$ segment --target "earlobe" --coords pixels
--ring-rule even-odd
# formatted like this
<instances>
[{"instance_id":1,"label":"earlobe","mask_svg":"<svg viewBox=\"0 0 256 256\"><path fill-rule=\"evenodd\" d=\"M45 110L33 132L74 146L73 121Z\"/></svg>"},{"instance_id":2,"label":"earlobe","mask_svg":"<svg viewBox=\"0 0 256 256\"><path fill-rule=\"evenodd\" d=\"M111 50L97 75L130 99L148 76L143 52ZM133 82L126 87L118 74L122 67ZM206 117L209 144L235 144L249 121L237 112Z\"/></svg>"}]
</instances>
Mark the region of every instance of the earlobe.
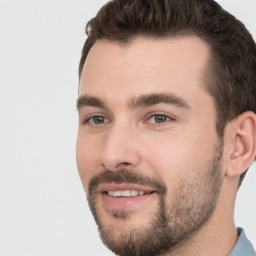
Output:
<instances>
[{"instance_id":1,"label":"earlobe","mask_svg":"<svg viewBox=\"0 0 256 256\"><path fill-rule=\"evenodd\" d=\"M255 113L249 111L245 112L236 118L233 122L234 122L232 131L233 135L232 146L232 151L230 155L230 168L228 168L226 175L230 177L240 176L244 172L249 168L255 157L256 153L256 117Z\"/></svg>"}]
</instances>

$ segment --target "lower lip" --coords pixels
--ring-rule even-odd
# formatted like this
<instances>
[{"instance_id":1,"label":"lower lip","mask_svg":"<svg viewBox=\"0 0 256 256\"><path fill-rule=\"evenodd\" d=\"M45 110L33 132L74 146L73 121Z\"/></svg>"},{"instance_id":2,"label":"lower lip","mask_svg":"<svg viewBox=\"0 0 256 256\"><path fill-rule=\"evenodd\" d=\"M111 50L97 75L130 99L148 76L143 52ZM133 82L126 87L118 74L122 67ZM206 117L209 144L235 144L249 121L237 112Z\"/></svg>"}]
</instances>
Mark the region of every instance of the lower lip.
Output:
<instances>
[{"instance_id":1,"label":"lower lip","mask_svg":"<svg viewBox=\"0 0 256 256\"><path fill-rule=\"evenodd\" d=\"M151 198L156 194L154 193L148 194L135 196L133 197L117 197L111 196L106 193L102 193L102 195L103 205L109 210L133 210L137 207L139 207L145 202Z\"/></svg>"}]
</instances>

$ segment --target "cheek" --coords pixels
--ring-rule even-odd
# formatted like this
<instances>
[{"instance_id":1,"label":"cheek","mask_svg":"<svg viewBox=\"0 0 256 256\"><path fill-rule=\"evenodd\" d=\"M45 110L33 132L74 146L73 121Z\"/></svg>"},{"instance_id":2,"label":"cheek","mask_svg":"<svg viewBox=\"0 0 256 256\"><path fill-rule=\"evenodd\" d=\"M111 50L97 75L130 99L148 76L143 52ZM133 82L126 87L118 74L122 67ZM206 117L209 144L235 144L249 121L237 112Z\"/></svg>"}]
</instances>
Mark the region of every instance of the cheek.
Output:
<instances>
[{"instance_id":1,"label":"cheek","mask_svg":"<svg viewBox=\"0 0 256 256\"><path fill-rule=\"evenodd\" d=\"M153 141L153 136L149 144L156 146L145 149L148 161L150 164L151 168L153 168L156 175L162 179L167 186L168 183L168 190L172 190L176 187L179 180L192 178L196 173L200 172L202 168L212 155L214 151L216 143L216 136L209 137L206 133L205 136L201 133L196 134L196 133L191 134L191 133L186 134L185 133L166 136L163 138L158 137L156 141Z\"/></svg>"},{"instance_id":2,"label":"cheek","mask_svg":"<svg viewBox=\"0 0 256 256\"><path fill-rule=\"evenodd\" d=\"M93 143L89 138L80 133L78 133L77 141L76 146L76 157L78 170L84 187L86 190L87 188L91 178L95 175L101 170L98 160L99 145L97 141L93 139Z\"/></svg>"},{"instance_id":3,"label":"cheek","mask_svg":"<svg viewBox=\"0 0 256 256\"><path fill-rule=\"evenodd\" d=\"M191 156L191 151L190 153L189 148L184 145L182 147L179 143L177 146L174 142L170 144L168 143L155 147L154 152L151 152L150 162L151 168L152 166L156 175L160 177L166 185L168 190L172 193L174 191L180 178L184 177L184 176L188 175L194 160Z\"/></svg>"}]
</instances>

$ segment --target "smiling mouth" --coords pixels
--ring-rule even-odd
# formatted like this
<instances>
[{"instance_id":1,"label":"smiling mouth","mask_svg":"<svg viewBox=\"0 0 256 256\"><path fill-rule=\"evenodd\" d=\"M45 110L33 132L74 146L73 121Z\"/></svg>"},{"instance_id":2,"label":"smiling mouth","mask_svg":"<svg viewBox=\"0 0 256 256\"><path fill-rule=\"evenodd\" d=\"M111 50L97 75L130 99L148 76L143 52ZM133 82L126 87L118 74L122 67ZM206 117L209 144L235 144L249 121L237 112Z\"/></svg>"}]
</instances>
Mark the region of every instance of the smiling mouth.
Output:
<instances>
[{"instance_id":1,"label":"smiling mouth","mask_svg":"<svg viewBox=\"0 0 256 256\"><path fill-rule=\"evenodd\" d=\"M128 211L138 209L142 207L147 207L148 200L154 200L155 196L152 196L158 193L157 191L149 187L142 186L134 184L120 184L110 183L108 184L101 184L98 191L101 195L101 199L103 204L103 208L107 210L107 211L112 210L117 210Z\"/></svg>"},{"instance_id":2,"label":"smiling mouth","mask_svg":"<svg viewBox=\"0 0 256 256\"><path fill-rule=\"evenodd\" d=\"M138 196L149 195L157 191L149 187L142 186L135 184L127 184L123 183L121 184L109 183L107 184L101 184L99 187L98 191L99 193L114 197L134 197Z\"/></svg>"},{"instance_id":3,"label":"smiling mouth","mask_svg":"<svg viewBox=\"0 0 256 256\"><path fill-rule=\"evenodd\" d=\"M116 197L134 197L139 196L148 195L152 193L153 193L153 191L149 192L147 192L136 190L121 190L119 191L108 191L104 192L111 196Z\"/></svg>"}]
</instances>

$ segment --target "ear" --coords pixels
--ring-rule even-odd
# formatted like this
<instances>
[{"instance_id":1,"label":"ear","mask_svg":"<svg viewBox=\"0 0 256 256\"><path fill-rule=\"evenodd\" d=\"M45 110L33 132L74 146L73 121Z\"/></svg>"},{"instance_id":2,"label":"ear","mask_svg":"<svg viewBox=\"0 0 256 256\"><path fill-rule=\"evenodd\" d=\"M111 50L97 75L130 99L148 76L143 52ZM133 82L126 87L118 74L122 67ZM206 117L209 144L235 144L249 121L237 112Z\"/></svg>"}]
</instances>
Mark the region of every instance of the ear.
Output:
<instances>
[{"instance_id":1,"label":"ear","mask_svg":"<svg viewBox=\"0 0 256 256\"><path fill-rule=\"evenodd\" d=\"M250 111L240 114L236 119L232 121L231 129L227 132L231 132L231 136L229 152L230 157L229 162L229 168L226 169L226 177L234 177L239 176L243 173L249 168L255 157L256 153L256 114Z\"/></svg>"}]
</instances>

